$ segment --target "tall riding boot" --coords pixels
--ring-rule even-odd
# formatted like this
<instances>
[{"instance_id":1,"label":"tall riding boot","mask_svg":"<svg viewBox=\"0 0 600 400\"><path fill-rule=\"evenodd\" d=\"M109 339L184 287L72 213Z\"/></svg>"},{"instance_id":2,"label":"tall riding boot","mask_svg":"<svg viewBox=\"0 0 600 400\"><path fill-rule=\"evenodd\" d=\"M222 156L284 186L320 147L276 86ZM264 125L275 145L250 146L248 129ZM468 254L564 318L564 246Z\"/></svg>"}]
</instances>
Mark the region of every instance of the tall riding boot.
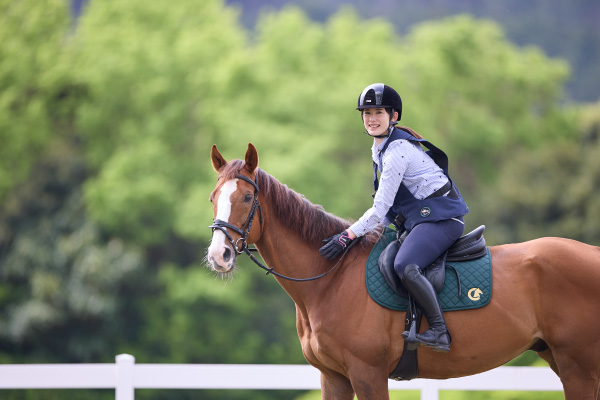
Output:
<instances>
[{"instance_id":1,"label":"tall riding boot","mask_svg":"<svg viewBox=\"0 0 600 400\"><path fill-rule=\"evenodd\" d=\"M402 282L407 291L411 294L418 305L422 308L429 325L429 329L421 334L417 334L417 338L420 346L432 347L435 351L448 352L451 340L436 293L430 282L424 277L419 267L415 264L411 264L406 267L402 277Z\"/></svg>"}]
</instances>

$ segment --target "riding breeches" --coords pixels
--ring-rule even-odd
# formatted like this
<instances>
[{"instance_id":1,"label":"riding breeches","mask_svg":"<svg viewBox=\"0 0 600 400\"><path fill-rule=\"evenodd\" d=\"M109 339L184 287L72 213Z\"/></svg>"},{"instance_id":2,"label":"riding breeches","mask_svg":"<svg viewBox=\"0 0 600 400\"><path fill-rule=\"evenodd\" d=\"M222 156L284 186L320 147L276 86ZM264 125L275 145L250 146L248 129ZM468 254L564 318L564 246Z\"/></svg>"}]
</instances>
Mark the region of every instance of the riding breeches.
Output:
<instances>
[{"instance_id":1,"label":"riding breeches","mask_svg":"<svg viewBox=\"0 0 600 400\"><path fill-rule=\"evenodd\" d=\"M452 245L464 233L464 217L458 217L458 218L429 223L422 223L415 226L405 238L395 258L394 264L394 268L399 277L402 277L406 266L410 264L415 264L424 269L430 265Z\"/></svg>"}]
</instances>

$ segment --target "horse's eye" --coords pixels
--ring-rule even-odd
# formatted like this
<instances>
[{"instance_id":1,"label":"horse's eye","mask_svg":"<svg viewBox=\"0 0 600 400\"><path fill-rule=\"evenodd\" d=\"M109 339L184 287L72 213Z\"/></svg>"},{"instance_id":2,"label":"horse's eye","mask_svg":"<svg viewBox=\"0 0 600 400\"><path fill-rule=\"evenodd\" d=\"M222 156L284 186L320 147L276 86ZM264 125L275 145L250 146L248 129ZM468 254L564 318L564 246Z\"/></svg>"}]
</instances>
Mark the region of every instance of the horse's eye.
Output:
<instances>
[{"instance_id":1,"label":"horse's eye","mask_svg":"<svg viewBox=\"0 0 600 400\"><path fill-rule=\"evenodd\" d=\"M246 203L250 203L248 202L252 201L253 197L251 194L247 194L244 198L244 200L242 200Z\"/></svg>"}]
</instances>

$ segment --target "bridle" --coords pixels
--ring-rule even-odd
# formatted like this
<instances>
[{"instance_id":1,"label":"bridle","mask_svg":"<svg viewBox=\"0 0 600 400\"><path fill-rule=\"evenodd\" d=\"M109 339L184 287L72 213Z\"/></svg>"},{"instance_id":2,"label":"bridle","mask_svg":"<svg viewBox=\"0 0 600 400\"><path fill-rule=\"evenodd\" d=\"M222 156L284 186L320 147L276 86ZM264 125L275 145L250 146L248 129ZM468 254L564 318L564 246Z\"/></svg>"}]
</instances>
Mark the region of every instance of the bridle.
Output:
<instances>
[{"instance_id":1,"label":"bridle","mask_svg":"<svg viewBox=\"0 0 600 400\"><path fill-rule=\"evenodd\" d=\"M253 262L261 268L266 271L266 276L270 273L278 277L292 281L300 282L316 280L325 276L335 269L340 263L349 250L359 240L354 240L346 249L335 265L329 270L317 276L309 278L293 278L275 272L274 269L266 266L251 253L257 251L257 248L248 248L247 238L250 232L257 211L258 211L261 230L261 235L263 230L263 216L261 207L258 198L259 190L257 177L253 180L241 174L234 176L251 184L254 188L254 198L252 206L248 216L241 229L227 222L217 219L209 227L212 231L219 230L224 233L236 253L239 254L246 253ZM240 235L240 238L235 241L227 229L230 229ZM241 241L241 248L238 247Z\"/></svg>"},{"instance_id":2,"label":"bridle","mask_svg":"<svg viewBox=\"0 0 600 400\"><path fill-rule=\"evenodd\" d=\"M261 229L261 234L263 227L263 219L262 210L258 199L259 189L257 182L254 181L243 175L236 175L236 177L250 183L254 188L253 204L248 216L242 228L239 228L224 221L218 219L214 220L212 225L209 226L213 232L217 229L224 233L236 253L239 254L250 251L248 247L247 240L248 235L249 235L256 212L258 209ZM234 241L232 236L227 231L228 228L240 235L240 238ZM241 250L239 244L241 241Z\"/></svg>"}]
</instances>

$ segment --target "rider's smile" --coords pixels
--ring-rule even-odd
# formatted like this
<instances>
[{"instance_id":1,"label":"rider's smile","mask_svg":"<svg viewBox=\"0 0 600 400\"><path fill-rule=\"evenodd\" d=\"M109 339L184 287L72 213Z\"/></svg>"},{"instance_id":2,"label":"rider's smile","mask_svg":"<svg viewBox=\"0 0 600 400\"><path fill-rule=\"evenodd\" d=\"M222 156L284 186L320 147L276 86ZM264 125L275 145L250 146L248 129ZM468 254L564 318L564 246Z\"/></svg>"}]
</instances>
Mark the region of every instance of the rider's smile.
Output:
<instances>
[{"instance_id":1,"label":"rider's smile","mask_svg":"<svg viewBox=\"0 0 600 400\"><path fill-rule=\"evenodd\" d=\"M363 110L362 117L364 126L367 132L371 136L377 136L386 135L390 125L390 114L388 114L384 108L373 108ZM397 119L397 115L396 112L393 116L393 120Z\"/></svg>"}]
</instances>

